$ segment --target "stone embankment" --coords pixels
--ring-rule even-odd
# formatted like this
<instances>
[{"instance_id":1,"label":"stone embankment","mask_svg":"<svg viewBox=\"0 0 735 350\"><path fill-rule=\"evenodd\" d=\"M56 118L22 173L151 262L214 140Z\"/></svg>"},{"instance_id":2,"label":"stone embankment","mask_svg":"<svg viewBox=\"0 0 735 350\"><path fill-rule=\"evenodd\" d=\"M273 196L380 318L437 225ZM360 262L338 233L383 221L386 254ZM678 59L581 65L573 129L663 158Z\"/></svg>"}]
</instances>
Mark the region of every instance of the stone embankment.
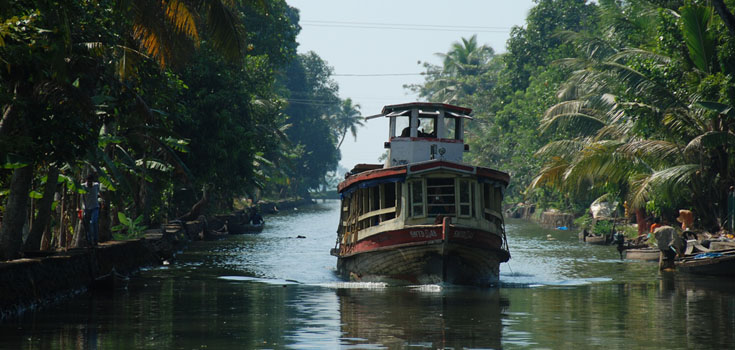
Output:
<instances>
[{"instance_id":1,"label":"stone embankment","mask_svg":"<svg viewBox=\"0 0 735 350\"><path fill-rule=\"evenodd\" d=\"M147 231L145 237L136 240L103 242L94 248L77 248L62 252L26 254L26 258L0 263L0 321L20 315L27 310L58 301L86 291L95 281L115 274L130 275L145 267L158 265L165 261L173 258L176 253L185 247L188 242L203 236L204 225L198 221L193 221L183 224L173 224L165 225L159 230Z\"/></svg>"}]
</instances>

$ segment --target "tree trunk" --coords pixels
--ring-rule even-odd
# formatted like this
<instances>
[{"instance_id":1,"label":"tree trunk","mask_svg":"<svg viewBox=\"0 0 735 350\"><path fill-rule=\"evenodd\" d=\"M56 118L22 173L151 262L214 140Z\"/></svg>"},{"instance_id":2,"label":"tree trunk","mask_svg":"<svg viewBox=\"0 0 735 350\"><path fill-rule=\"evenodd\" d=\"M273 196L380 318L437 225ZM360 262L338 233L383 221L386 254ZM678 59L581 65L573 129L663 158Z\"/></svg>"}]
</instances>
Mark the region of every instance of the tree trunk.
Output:
<instances>
[{"instance_id":1,"label":"tree trunk","mask_svg":"<svg viewBox=\"0 0 735 350\"><path fill-rule=\"evenodd\" d=\"M735 36L735 17L729 10L725 4L723 0L712 0L711 2L713 6L724 23L728 29L731 35Z\"/></svg>"},{"instance_id":2,"label":"tree trunk","mask_svg":"<svg viewBox=\"0 0 735 350\"><path fill-rule=\"evenodd\" d=\"M65 248L66 244L66 226L68 225L66 221L67 202L66 197L67 199L66 190L66 184L62 185L61 205L60 212L59 229L58 234L56 239L58 248Z\"/></svg>"},{"instance_id":3,"label":"tree trunk","mask_svg":"<svg viewBox=\"0 0 735 350\"><path fill-rule=\"evenodd\" d=\"M0 232L0 260L9 260L21 257L22 239L22 232L26 217L26 209L33 172L32 164L21 168L15 169L13 173L10 185L10 190L4 214L4 218Z\"/></svg>"},{"instance_id":4,"label":"tree trunk","mask_svg":"<svg viewBox=\"0 0 735 350\"><path fill-rule=\"evenodd\" d=\"M642 208L637 208L635 211L636 221L638 229L638 235L641 235L648 232L648 228L646 223L645 212Z\"/></svg>"},{"instance_id":5,"label":"tree trunk","mask_svg":"<svg viewBox=\"0 0 735 350\"><path fill-rule=\"evenodd\" d=\"M36 218L33 222L29 235L24 244L23 249L25 251L39 250L43 234L50 221L51 215L51 210L57 185L59 170L55 166L50 165L47 172L47 181L44 190L43 197L38 204L38 213Z\"/></svg>"},{"instance_id":6,"label":"tree trunk","mask_svg":"<svg viewBox=\"0 0 735 350\"><path fill-rule=\"evenodd\" d=\"M82 212L80 219L78 214L76 217L76 224L74 228L73 236L71 242L71 248L77 248L83 246L82 242L87 242L86 238L86 234L84 222L84 213ZM81 195L73 195L75 205L73 207L76 214L78 211L81 207L79 204L81 203Z\"/></svg>"}]
</instances>

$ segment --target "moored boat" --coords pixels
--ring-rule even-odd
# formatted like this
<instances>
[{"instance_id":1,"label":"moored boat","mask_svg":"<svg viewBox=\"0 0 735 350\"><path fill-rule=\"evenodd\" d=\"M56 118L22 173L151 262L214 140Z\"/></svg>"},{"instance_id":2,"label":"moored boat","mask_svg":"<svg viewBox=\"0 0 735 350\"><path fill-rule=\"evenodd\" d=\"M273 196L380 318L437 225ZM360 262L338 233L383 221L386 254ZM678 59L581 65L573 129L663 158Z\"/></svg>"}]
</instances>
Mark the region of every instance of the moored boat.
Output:
<instances>
[{"instance_id":1,"label":"moored boat","mask_svg":"<svg viewBox=\"0 0 735 350\"><path fill-rule=\"evenodd\" d=\"M731 250L727 251L715 251L697 254L692 256L676 259L675 264L677 270L683 272L698 274L709 275L735 276L735 250Z\"/></svg>"},{"instance_id":2,"label":"moored boat","mask_svg":"<svg viewBox=\"0 0 735 350\"><path fill-rule=\"evenodd\" d=\"M633 260L652 261L659 261L660 255L660 250L656 248L651 247L649 248L641 248L625 249L623 252L623 258Z\"/></svg>"},{"instance_id":3,"label":"moored boat","mask_svg":"<svg viewBox=\"0 0 735 350\"><path fill-rule=\"evenodd\" d=\"M509 174L489 168L474 166L462 162L463 152L470 150L463 142L463 122L470 119L471 109L444 104L418 102L383 107L382 113L368 118L384 117L389 119L389 141L383 145L389 150L386 164L358 164L338 187L342 203L337 245L331 252L338 257L337 270L343 277L360 280L399 281L413 283L446 283L477 285L489 285L498 281L499 264L510 259L505 233L501 205L504 191L509 182Z\"/></svg>"}]
</instances>

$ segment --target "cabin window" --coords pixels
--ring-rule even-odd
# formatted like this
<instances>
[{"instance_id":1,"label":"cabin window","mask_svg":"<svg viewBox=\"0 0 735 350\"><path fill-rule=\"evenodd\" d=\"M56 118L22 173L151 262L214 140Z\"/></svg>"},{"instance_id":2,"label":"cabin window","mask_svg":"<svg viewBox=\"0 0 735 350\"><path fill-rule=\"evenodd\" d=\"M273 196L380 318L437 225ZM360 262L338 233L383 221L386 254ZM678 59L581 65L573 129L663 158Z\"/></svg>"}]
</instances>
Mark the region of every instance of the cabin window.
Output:
<instances>
[{"instance_id":1,"label":"cabin window","mask_svg":"<svg viewBox=\"0 0 735 350\"><path fill-rule=\"evenodd\" d=\"M438 215L453 216L456 214L455 199L455 186L453 178L427 178L427 207L429 216L434 217Z\"/></svg>"},{"instance_id":2,"label":"cabin window","mask_svg":"<svg viewBox=\"0 0 735 350\"><path fill-rule=\"evenodd\" d=\"M444 132L440 137L450 139L455 139L459 140L463 138L459 134L460 129L461 131L460 125L463 119L459 118L454 118L445 116L443 126L444 124Z\"/></svg>"},{"instance_id":3,"label":"cabin window","mask_svg":"<svg viewBox=\"0 0 735 350\"><path fill-rule=\"evenodd\" d=\"M493 184L483 184L483 216L486 220L491 221L502 220L501 216L502 196L502 188Z\"/></svg>"},{"instance_id":4,"label":"cabin window","mask_svg":"<svg viewBox=\"0 0 735 350\"><path fill-rule=\"evenodd\" d=\"M396 207L396 187L400 184L396 183L391 183L387 184L381 185L381 189L383 192L382 196L383 202L381 208L389 208ZM381 222L393 219L396 215L396 211L389 213L381 215Z\"/></svg>"},{"instance_id":5,"label":"cabin window","mask_svg":"<svg viewBox=\"0 0 735 350\"><path fill-rule=\"evenodd\" d=\"M474 187L474 183L472 183L468 180L459 180L459 216L470 217L473 211L472 208Z\"/></svg>"},{"instance_id":6,"label":"cabin window","mask_svg":"<svg viewBox=\"0 0 735 350\"><path fill-rule=\"evenodd\" d=\"M418 137L422 137L435 138L437 137L436 130L436 117L419 117Z\"/></svg>"},{"instance_id":7,"label":"cabin window","mask_svg":"<svg viewBox=\"0 0 735 350\"><path fill-rule=\"evenodd\" d=\"M488 211L493 210L494 206L493 204L494 200L494 185L485 183L483 186L483 198L484 218L489 221L494 221L493 216Z\"/></svg>"},{"instance_id":8,"label":"cabin window","mask_svg":"<svg viewBox=\"0 0 735 350\"><path fill-rule=\"evenodd\" d=\"M410 117L408 116L400 116L398 117L394 117L395 121L395 131L401 133L396 136L403 137L409 137L410 135L410 125L409 127Z\"/></svg>"},{"instance_id":9,"label":"cabin window","mask_svg":"<svg viewBox=\"0 0 735 350\"><path fill-rule=\"evenodd\" d=\"M422 181L414 181L410 183L410 200L411 216L417 217L424 215L423 187Z\"/></svg>"}]
</instances>

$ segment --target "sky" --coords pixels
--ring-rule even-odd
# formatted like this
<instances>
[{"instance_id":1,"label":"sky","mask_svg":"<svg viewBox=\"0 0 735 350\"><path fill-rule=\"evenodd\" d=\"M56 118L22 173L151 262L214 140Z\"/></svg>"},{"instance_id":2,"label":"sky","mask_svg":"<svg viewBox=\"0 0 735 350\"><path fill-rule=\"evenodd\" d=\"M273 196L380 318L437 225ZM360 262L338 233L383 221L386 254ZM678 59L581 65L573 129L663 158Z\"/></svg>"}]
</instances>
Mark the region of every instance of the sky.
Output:
<instances>
[{"instance_id":1,"label":"sky","mask_svg":"<svg viewBox=\"0 0 735 350\"><path fill-rule=\"evenodd\" d=\"M342 99L351 98L358 105L363 116L378 114L385 105L418 101L418 97L403 86L423 82L423 62L441 65L441 59L435 53L446 53L453 43L477 34L478 43L490 46L498 53L506 52L506 42L513 26L524 26L527 14L534 4L532 0L377 0L367 1L345 0L287 0L288 4L300 10L301 31L297 38L300 53L315 52L333 68L333 78L339 85L339 94ZM358 129L357 141L349 134L341 147L342 157L340 165L348 170L358 163L376 163L383 152L383 143L388 137L388 124L384 117L365 121L365 126Z\"/></svg>"}]
</instances>

